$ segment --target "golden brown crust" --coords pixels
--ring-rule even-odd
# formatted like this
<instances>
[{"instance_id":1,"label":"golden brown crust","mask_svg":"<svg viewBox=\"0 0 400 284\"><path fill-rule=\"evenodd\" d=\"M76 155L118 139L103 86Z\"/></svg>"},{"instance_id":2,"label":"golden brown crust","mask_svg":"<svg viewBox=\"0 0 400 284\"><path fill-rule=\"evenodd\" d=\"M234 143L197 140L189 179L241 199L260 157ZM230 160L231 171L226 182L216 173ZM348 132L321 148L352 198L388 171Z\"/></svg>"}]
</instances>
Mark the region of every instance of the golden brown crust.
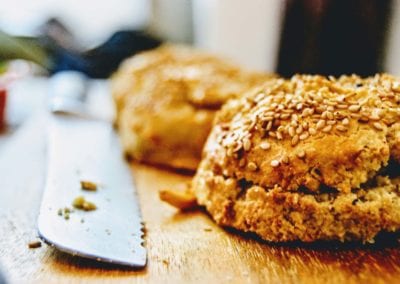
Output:
<instances>
[{"instance_id":1,"label":"golden brown crust","mask_svg":"<svg viewBox=\"0 0 400 284\"><path fill-rule=\"evenodd\" d=\"M205 149L207 156L213 163L214 170L225 175L252 180L261 186L272 187L276 184L287 190L296 190L304 186L312 190L317 190L321 184L346 192L358 187L376 173L380 168L388 163L390 157L398 154L397 146L393 146L398 140L398 130L393 126L395 122L400 120L399 102L400 98L400 90L396 92L392 86L400 83L398 79L385 75L377 76L363 80L357 77L343 77L338 80L325 78L321 76L298 75L289 80L276 80L243 99L229 102L224 106L218 117Z\"/></svg>"},{"instance_id":2,"label":"golden brown crust","mask_svg":"<svg viewBox=\"0 0 400 284\"><path fill-rule=\"evenodd\" d=\"M201 151L209 133L216 110L228 99L242 94L248 89L256 84L271 79L270 75L246 72L228 62L207 54L185 47L166 45L152 51L144 52L125 61L118 72L112 78L112 90L117 111L117 123L123 146L128 155L138 160L179 168L195 170L201 158Z\"/></svg>"},{"instance_id":3,"label":"golden brown crust","mask_svg":"<svg viewBox=\"0 0 400 284\"><path fill-rule=\"evenodd\" d=\"M364 79L354 76L344 76L338 79L319 76L298 75L288 80L281 79L272 81L239 99L229 101L218 114L204 150L202 162L199 167L192 185L199 203L207 208L218 224L256 233L266 240L275 241L331 239L371 241L380 230L393 231L400 228L399 132L400 110L400 79L385 74Z\"/></svg>"},{"instance_id":4,"label":"golden brown crust","mask_svg":"<svg viewBox=\"0 0 400 284\"><path fill-rule=\"evenodd\" d=\"M347 194L332 192L325 193L297 192L288 192L277 186L269 189L248 183L246 188L246 181L215 175L212 171L202 170L197 173L193 183L199 204L204 205L218 224L224 226L228 226L248 232L254 232L267 241L282 242L298 240L308 242L319 240L361 240L365 242L373 242L375 236L381 231L393 232L400 228L400 179L389 179L385 177L377 177L378 182L375 187L357 190Z\"/></svg>"}]
</instances>

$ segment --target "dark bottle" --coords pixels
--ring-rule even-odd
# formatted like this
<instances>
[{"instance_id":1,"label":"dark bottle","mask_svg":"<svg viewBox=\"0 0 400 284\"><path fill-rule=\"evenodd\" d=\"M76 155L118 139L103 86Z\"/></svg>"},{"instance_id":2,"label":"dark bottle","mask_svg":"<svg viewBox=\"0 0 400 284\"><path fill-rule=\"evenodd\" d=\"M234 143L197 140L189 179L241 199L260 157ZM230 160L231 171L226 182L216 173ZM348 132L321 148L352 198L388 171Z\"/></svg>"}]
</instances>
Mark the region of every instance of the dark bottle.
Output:
<instances>
[{"instance_id":1,"label":"dark bottle","mask_svg":"<svg viewBox=\"0 0 400 284\"><path fill-rule=\"evenodd\" d=\"M391 0L287 0L279 51L277 73L287 77L297 73L304 73L332 75L350 74L354 73L364 76L371 75L382 71L382 67L387 30L390 14Z\"/></svg>"}]
</instances>

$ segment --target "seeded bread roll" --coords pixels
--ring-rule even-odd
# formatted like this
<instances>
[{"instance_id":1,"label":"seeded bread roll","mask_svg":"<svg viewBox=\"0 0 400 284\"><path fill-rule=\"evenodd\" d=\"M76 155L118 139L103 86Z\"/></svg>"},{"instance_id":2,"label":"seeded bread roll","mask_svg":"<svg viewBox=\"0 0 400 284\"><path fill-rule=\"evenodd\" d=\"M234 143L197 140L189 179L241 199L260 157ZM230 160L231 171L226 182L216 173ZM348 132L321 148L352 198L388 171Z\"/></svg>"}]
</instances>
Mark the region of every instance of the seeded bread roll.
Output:
<instances>
[{"instance_id":1,"label":"seeded bread roll","mask_svg":"<svg viewBox=\"0 0 400 284\"><path fill-rule=\"evenodd\" d=\"M343 76L338 79L319 76L297 75L289 80L279 79L253 91L243 98L229 101L218 114L204 150L203 159L195 176L192 187L199 203L205 206L218 224L256 233L267 241L312 241L320 239L354 240L371 241L379 231L394 231L400 229L400 161L399 157L400 135L400 79L384 74L364 79L354 76Z\"/></svg>"},{"instance_id":2,"label":"seeded bread roll","mask_svg":"<svg viewBox=\"0 0 400 284\"><path fill-rule=\"evenodd\" d=\"M228 62L207 54L186 47L166 45L151 51L144 52L125 61L112 80L112 90L117 111L117 124L124 150L129 157L145 162L183 169L195 170L201 158L201 151L209 133L216 110L230 98L243 94L247 89L271 79L272 76L259 73L252 73L244 71Z\"/></svg>"}]
</instances>

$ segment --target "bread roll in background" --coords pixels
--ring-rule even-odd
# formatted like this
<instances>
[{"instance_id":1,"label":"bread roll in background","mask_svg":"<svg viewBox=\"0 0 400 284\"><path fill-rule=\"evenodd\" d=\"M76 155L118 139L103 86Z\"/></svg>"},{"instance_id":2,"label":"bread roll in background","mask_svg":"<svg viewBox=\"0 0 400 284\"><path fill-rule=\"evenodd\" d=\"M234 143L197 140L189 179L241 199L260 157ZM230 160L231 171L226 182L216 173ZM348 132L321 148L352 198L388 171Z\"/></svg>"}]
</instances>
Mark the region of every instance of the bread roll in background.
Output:
<instances>
[{"instance_id":1,"label":"bread roll in background","mask_svg":"<svg viewBox=\"0 0 400 284\"><path fill-rule=\"evenodd\" d=\"M210 131L215 113L228 99L240 96L253 87L266 82L275 76L262 73L246 71L228 61L188 47L172 45L165 45L154 50L141 53L125 61L112 79L112 90L117 112L116 123L120 134L123 147L127 156L140 161L180 169L195 170L201 158L201 151Z\"/></svg>"}]
</instances>

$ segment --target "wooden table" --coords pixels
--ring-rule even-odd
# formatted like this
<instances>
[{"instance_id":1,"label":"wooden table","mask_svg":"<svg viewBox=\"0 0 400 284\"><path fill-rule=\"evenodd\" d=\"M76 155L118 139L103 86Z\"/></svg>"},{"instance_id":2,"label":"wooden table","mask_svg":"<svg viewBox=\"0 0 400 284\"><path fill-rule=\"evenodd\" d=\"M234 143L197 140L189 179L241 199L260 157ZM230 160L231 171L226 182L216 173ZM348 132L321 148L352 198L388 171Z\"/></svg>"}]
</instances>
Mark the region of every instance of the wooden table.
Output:
<instances>
[{"instance_id":1,"label":"wooden table","mask_svg":"<svg viewBox=\"0 0 400 284\"><path fill-rule=\"evenodd\" d=\"M44 244L39 249L28 249L27 244L37 238L35 226L43 185L45 170L45 116L37 115L14 134L0 152L0 221L0 266L10 282L18 283L23 281L47 283L104 282L156 283L283 283L400 283L400 251L397 239L387 239L376 245L364 247L360 245L343 245L331 243L312 245L278 245L263 243L249 236L244 236L219 228L204 212L198 211L187 213L181 213L158 199L158 189L179 186L190 179L190 177L142 165L132 165L132 171L136 179L146 230L146 245L148 252L148 266L142 270L135 270L112 266L68 255Z\"/></svg>"}]
</instances>

